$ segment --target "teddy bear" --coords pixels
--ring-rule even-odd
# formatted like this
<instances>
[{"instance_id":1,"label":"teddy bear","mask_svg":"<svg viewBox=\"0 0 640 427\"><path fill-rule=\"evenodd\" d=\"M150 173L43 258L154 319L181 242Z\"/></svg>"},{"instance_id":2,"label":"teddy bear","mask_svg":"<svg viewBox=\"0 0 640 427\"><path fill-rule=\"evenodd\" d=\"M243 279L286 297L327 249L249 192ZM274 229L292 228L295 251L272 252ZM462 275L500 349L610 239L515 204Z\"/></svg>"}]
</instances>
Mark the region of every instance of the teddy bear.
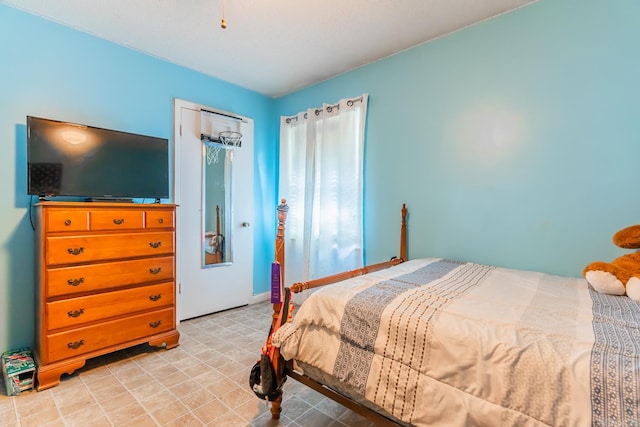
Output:
<instances>
[{"instance_id":1,"label":"teddy bear","mask_svg":"<svg viewBox=\"0 0 640 427\"><path fill-rule=\"evenodd\" d=\"M593 262L586 266L582 274L595 290L601 293L616 295L626 295L635 301L640 301L640 251L620 256L609 263L600 261ZM620 230L614 234L613 241L616 246L627 249L640 249L640 225L633 225Z\"/></svg>"}]
</instances>

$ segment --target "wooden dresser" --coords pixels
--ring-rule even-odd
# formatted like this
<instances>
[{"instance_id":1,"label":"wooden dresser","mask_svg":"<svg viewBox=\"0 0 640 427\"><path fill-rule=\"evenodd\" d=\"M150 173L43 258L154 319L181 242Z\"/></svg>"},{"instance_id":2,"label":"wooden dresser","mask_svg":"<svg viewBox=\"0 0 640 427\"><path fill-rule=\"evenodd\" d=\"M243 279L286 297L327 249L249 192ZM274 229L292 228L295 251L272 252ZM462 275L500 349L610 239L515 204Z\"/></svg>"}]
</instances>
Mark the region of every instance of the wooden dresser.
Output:
<instances>
[{"instance_id":1,"label":"wooden dresser","mask_svg":"<svg viewBox=\"0 0 640 427\"><path fill-rule=\"evenodd\" d=\"M175 205L89 202L43 202L36 205L36 340L34 353L37 365L38 391L58 385L62 374L70 374L84 365L87 359L143 343L155 346L165 345L167 349L178 346L179 334L176 328L175 244Z\"/></svg>"}]
</instances>

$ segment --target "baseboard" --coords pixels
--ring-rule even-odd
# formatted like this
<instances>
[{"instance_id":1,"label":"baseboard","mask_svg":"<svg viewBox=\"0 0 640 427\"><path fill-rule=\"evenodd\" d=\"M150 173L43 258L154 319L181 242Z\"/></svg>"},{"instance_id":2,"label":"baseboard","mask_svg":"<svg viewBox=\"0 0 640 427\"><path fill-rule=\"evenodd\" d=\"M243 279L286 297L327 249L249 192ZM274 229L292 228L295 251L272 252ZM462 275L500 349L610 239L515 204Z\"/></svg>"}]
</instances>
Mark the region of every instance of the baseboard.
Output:
<instances>
[{"instance_id":1,"label":"baseboard","mask_svg":"<svg viewBox=\"0 0 640 427\"><path fill-rule=\"evenodd\" d=\"M250 305L270 300L270 292L263 292L265 293L256 294L252 296L250 301L249 303Z\"/></svg>"}]
</instances>

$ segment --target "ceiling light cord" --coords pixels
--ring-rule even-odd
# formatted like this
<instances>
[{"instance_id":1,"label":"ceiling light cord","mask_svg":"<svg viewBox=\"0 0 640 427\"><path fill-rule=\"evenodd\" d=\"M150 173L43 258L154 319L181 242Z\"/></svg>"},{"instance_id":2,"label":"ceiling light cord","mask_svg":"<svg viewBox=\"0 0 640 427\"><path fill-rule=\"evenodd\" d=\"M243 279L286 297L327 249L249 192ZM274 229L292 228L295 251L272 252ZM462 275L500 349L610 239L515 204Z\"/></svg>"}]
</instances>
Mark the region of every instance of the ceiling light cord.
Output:
<instances>
[{"instance_id":1,"label":"ceiling light cord","mask_svg":"<svg viewBox=\"0 0 640 427\"><path fill-rule=\"evenodd\" d=\"M225 0L222 0L222 14L221 27L222 29L226 29L227 27L227 25L225 17Z\"/></svg>"}]
</instances>

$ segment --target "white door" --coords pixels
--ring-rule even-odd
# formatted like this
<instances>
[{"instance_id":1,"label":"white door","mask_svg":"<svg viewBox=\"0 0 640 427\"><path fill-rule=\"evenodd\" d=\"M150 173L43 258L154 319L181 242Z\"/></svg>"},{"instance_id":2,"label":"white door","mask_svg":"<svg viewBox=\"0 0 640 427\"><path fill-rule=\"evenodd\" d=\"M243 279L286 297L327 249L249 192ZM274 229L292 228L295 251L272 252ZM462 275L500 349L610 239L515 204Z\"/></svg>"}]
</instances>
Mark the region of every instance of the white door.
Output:
<instances>
[{"instance_id":1,"label":"white door","mask_svg":"<svg viewBox=\"0 0 640 427\"><path fill-rule=\"evenodd\" d=\"M178 206L177 213L177 241L178 319L183 320L243 305L249 304L253 291L253 120L229 113L177 99L174 104L175 116L174 148L175 170L175 202ZM233 252L232 261L214 266L203 267L203 244L206 240L203 219L202 193L203 173L203 158L206 154L201 138L201 110L214 112L220 120L230 120L230 124L242 133L241 147L234 147L231 174L231 194L229 222L231 235L226 237L226 244L230 244Z\"/></svg>"}]
</instances>

